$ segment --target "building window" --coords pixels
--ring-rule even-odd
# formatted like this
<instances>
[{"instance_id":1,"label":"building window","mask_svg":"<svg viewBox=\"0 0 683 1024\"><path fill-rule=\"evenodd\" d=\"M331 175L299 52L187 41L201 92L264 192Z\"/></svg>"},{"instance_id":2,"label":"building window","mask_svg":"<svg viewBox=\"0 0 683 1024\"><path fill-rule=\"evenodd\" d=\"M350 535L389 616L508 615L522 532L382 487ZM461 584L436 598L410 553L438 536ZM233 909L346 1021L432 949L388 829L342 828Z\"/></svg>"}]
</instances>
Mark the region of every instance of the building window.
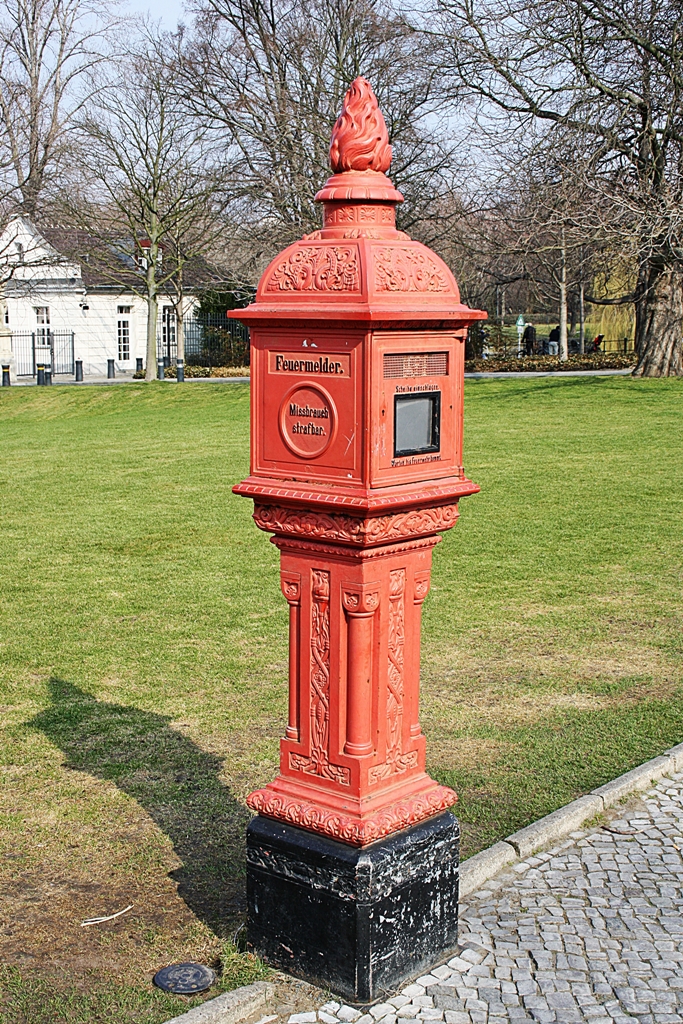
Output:
<instances>
[{"instance_id":1,"label":"building window","mask_svg":"<svg viewBox=\"0 0 683 1024\"><path fill-rule=\"evenodd\" d=\"M130 358L130 320L119 318L117 324L118 352L118 361L128 361ZM118 309L119 313L130 310L130 307L120 307Z\"/></svg>"},{"instance_id":2,"label":"building window","mask_svg":"<svg viewBox=\"0 0 683 1024\"><path fill-rule=\"evenodd\" d=\"M15 245L16 252L17 260L20 264L24 262L24 244L16 240Z\"/></svg>"},{"instance_id":3,"label":"building window","mask_svg":"<svg viewBox=\"0 0 683 1024\"><path fill-rule=\"evenodd\" d=\"M5 325L9 325L10 321L9 313L9 309L8 306L5 306L4 319Z\"/></svg>"},{"instance_id":4,"label":"building window","mask_svg":"<svg viewBox=\"0 0 683 1024\"><path fill-rule=\"evenodd\" d=\"M129 315L131 312L131 305L118 305L117 308L117 314L125 314Z\"/></svg>"},{"instance_id":5,"label":"building window","mask_svg":"<svg viewBox=\"0 0 683 1024\"><path fill-rule=\"evenodd\" d=\"M171 361L176 358L176 312L174 306L165 304L162 308L162 349L164 357L169 361L166 365L171 365Z\"/></svg>"},{"instance_id":6,"label":"building window","mask_svg":"<svg viewBox=\"0 0 683 1024\"><path fill-rule=\"evenodd\" d=\"M49 307L34 307L36 318L36 323L37 327L36 334L36 342L40 345L49 345L50 341L50 311Z\"/></svg>"}]
</instances>

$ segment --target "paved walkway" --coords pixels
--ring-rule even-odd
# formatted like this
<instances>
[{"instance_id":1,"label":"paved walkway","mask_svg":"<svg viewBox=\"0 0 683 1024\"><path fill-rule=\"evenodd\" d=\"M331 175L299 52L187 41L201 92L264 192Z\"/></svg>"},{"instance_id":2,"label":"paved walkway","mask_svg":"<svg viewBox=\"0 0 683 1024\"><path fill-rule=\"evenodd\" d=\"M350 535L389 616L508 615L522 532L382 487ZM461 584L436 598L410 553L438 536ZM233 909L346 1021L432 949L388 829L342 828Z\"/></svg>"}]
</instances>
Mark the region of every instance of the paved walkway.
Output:
<instances>
[{"instance_id":1,"label":"paved walkway","mask_svg":"<svg viewBox=\"0 0 683 1024\"><path fill-rule=\"evenodd\" d=\"M459 955L364 1014L332 1000L316 1012L289 1016L291 1024L351 1022L355 1024L397 1024L412 1019L459 1024L503 1024L507 1022L589 1022L593 1024L672 1024L683 1019L683 772L662 782L643 796L638 808L594 831L578 832L558 847L519 863L464 901L461 907Z\"/></svg>"}]
</instances>

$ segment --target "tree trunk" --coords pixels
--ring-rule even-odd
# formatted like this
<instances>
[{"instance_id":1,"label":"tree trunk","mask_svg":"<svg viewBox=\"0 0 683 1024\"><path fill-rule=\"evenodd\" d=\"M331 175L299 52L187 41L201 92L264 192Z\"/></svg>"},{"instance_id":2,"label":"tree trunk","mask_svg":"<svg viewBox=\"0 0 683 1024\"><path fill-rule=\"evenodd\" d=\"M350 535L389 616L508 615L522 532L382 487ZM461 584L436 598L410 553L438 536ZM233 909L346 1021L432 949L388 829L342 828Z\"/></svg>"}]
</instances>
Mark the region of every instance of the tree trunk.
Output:
<instances>
[{"instance_id":1,"label":"tree trunk","mask_svg":"<svg viewBox=\"0 0 683 1024\"><path fill-rule=\"evenodd\" d=\"M560 323L559 356L560 360L565 361L568 359L567 305L567 286L565 232L563 226L562 231L561 254L561 273L559 286L560 292Z\"/></svg>"},{"instance_id":2,"label":"tree trunk","mask_svg":"<svg viewBox=\"0 0 683 1024\"><path fill-rule=\"evenodd\" d=\"M184 320L182 301L178 306L176 317L176 328L177 360L181 360L184 362L185 357Z\"/></svg>"},{"instance_id":3,"label":"tree trunk","mask_svg":"<svg viewBox=\"0 0 683 1024\"><path fill-rule=\"evenodd\" d=\"M183 263L180 257L180 244L176 244L176 251L178 254L178 269L176 277L176 301L175 305L176 317L176 330L177 360L181 360L184 365L185 353L184 324L184 296Z\"/></svg>"},{"instance_id":4,"label":"tree trunk","mask_svg":"<svg viewBox=\"0 0 683 1024\"><path fill-rule=\"evenodd\" d=\"M653 262L648 262L641 266L636 291L636 314L635 347L638 360L633 376L683 376L683 274L679 271L664 267Z\"/></svg>"},{"instance_id":5,"label":"tree trunk","mask_svg":"<svg viewBox=\"0 0 683 1024\"><path fill-rule=\"evenodd\" d=\"M156 269L155 262L150 258L150 264L147 269L147 305L148 309L147 324L147 343L145 380L150 381L156 379L157 355L157 332L158 302L156 282Z\"/></svg>"},{"instance_id":6,"label":"tree trunk","mask_svg":"<svg viewBox=\"0 0 683 1024\"><path fill-rule=\"evenodd\" d=\"M582 356L585 352L585 293L583 281L580 285L579 298L579 322L580 326L579 335L579 350Z\"/></svg>"}]
</instances>

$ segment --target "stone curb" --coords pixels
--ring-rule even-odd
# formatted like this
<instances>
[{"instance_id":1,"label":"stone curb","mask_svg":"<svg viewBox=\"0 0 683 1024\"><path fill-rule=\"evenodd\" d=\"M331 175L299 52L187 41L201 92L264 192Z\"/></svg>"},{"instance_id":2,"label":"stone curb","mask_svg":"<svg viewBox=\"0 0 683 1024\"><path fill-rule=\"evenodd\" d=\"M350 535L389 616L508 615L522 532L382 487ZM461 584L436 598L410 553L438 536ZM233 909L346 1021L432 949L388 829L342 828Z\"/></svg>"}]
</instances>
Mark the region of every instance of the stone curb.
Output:
<instances>
[{"instance_id":1,"label":"stone curb","mask_svg":"<svg viewBox=\"0 0 683 1024\"><path fill-rule=\"evenodd\" d=\"M669 756L674 763L676 772L683 770L683 743L664 752L665 756Z\"/></svg>"},{"instance_id":2,"label":"stone curb","mask_svg":"<svg viewBox=\"0 0 683 1024\"><path fill-rule=\"evenodd\" d=\"M591 792L602 800L605 808L613 806L624 796L650 788L652 782L660 779L670 771L676 771L674 757L660 756L628 772L609 783L608 783Z\"/></svg>"},{"instance_id":3,"label":"stone curb","mask_svg":"<svg viewBox=\"0 0 683 1024\"><path fill-rule=\"evenodd\" d=\"M516 850L509 842L501 841L491 847L476 854L461 863L459 887L460 897L465 896L479 888L485 882L504 868L518 860L518 855Z\"/></svg>"},{"instance_id":4,"label":"stone curb","mask_svg":"<svg viewBox=\"0 0 683 1024\"><path fill-rule=\"evenodd\" d=\"M257 982L250 985L238 988L211 999L181 1015L168 1020L165 1024L236 1024L248 1017L265 1004L274 994L275 990L273 985L266 982Z\"/></svg>"},{"instance_id":5,"label":"stone curb","mask_svg":"<svg viewBox=\"0 0 683 1024\"><path fill-rule=\"evenodd\" d=\"M464 861L460 870L460 899L464 898L491 880L503 869L527 858L551 843L555 843L581 827L584 822L619 802L623 797L649 789L651 785L667 774L683 770L683 742L655 758L626 773L509 836L504 840Z\"/></svg>"},{"instance_id":6,"label":"stone curb","mask_svg":"<svg viewBox=\"0 0 683 1024\"><path fill-rule=\"evenodd\" d=\"M525 859L544 846L562 839L570 832L580 828L583 822L599 814L605 808L602 799L591 794L580 798L507 837L506 842L513 846L520 859Z\"/></svg>"}]
</instances>

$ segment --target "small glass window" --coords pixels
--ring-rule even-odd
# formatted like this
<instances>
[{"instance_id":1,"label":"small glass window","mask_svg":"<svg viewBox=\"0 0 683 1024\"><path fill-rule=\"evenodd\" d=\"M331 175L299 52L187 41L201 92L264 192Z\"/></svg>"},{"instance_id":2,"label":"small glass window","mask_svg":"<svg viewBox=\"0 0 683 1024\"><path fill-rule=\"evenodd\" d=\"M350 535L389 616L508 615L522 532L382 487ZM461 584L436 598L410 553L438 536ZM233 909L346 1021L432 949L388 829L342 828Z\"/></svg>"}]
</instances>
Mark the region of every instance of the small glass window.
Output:
<instances>
[{"instance_id":1,"label":"small glass window","mask_svg":"<svg viewBox=\"0 0 683 1024\"><path fill-rule=\"evenodd\" d=\"M118 345L118 357L119 361L128 361L130 358L130 332L129 321L126 319L119 319L117 327Z\"/></svg>"},{"instance_id":2,"label":"small glass window","mask_svg":"<svg viewBox=\"0 0 683 1024\"><path fill-rule=\"evenodd\" d=\"M45 346L50 344L50 311L49 307L34 307L36 318L36 341L38 345Z\"/></svg>"},{"instance_id":3,"label":"small glass window","mask_svg":"<svg viewBox=\"0 0 683 1024\"><path fill-rule=\"evenodd\" d=\"M398 457L440 451L440 392L433 392L395 395L394 442L394 456Z\"/></svg>"}]
</instances>

